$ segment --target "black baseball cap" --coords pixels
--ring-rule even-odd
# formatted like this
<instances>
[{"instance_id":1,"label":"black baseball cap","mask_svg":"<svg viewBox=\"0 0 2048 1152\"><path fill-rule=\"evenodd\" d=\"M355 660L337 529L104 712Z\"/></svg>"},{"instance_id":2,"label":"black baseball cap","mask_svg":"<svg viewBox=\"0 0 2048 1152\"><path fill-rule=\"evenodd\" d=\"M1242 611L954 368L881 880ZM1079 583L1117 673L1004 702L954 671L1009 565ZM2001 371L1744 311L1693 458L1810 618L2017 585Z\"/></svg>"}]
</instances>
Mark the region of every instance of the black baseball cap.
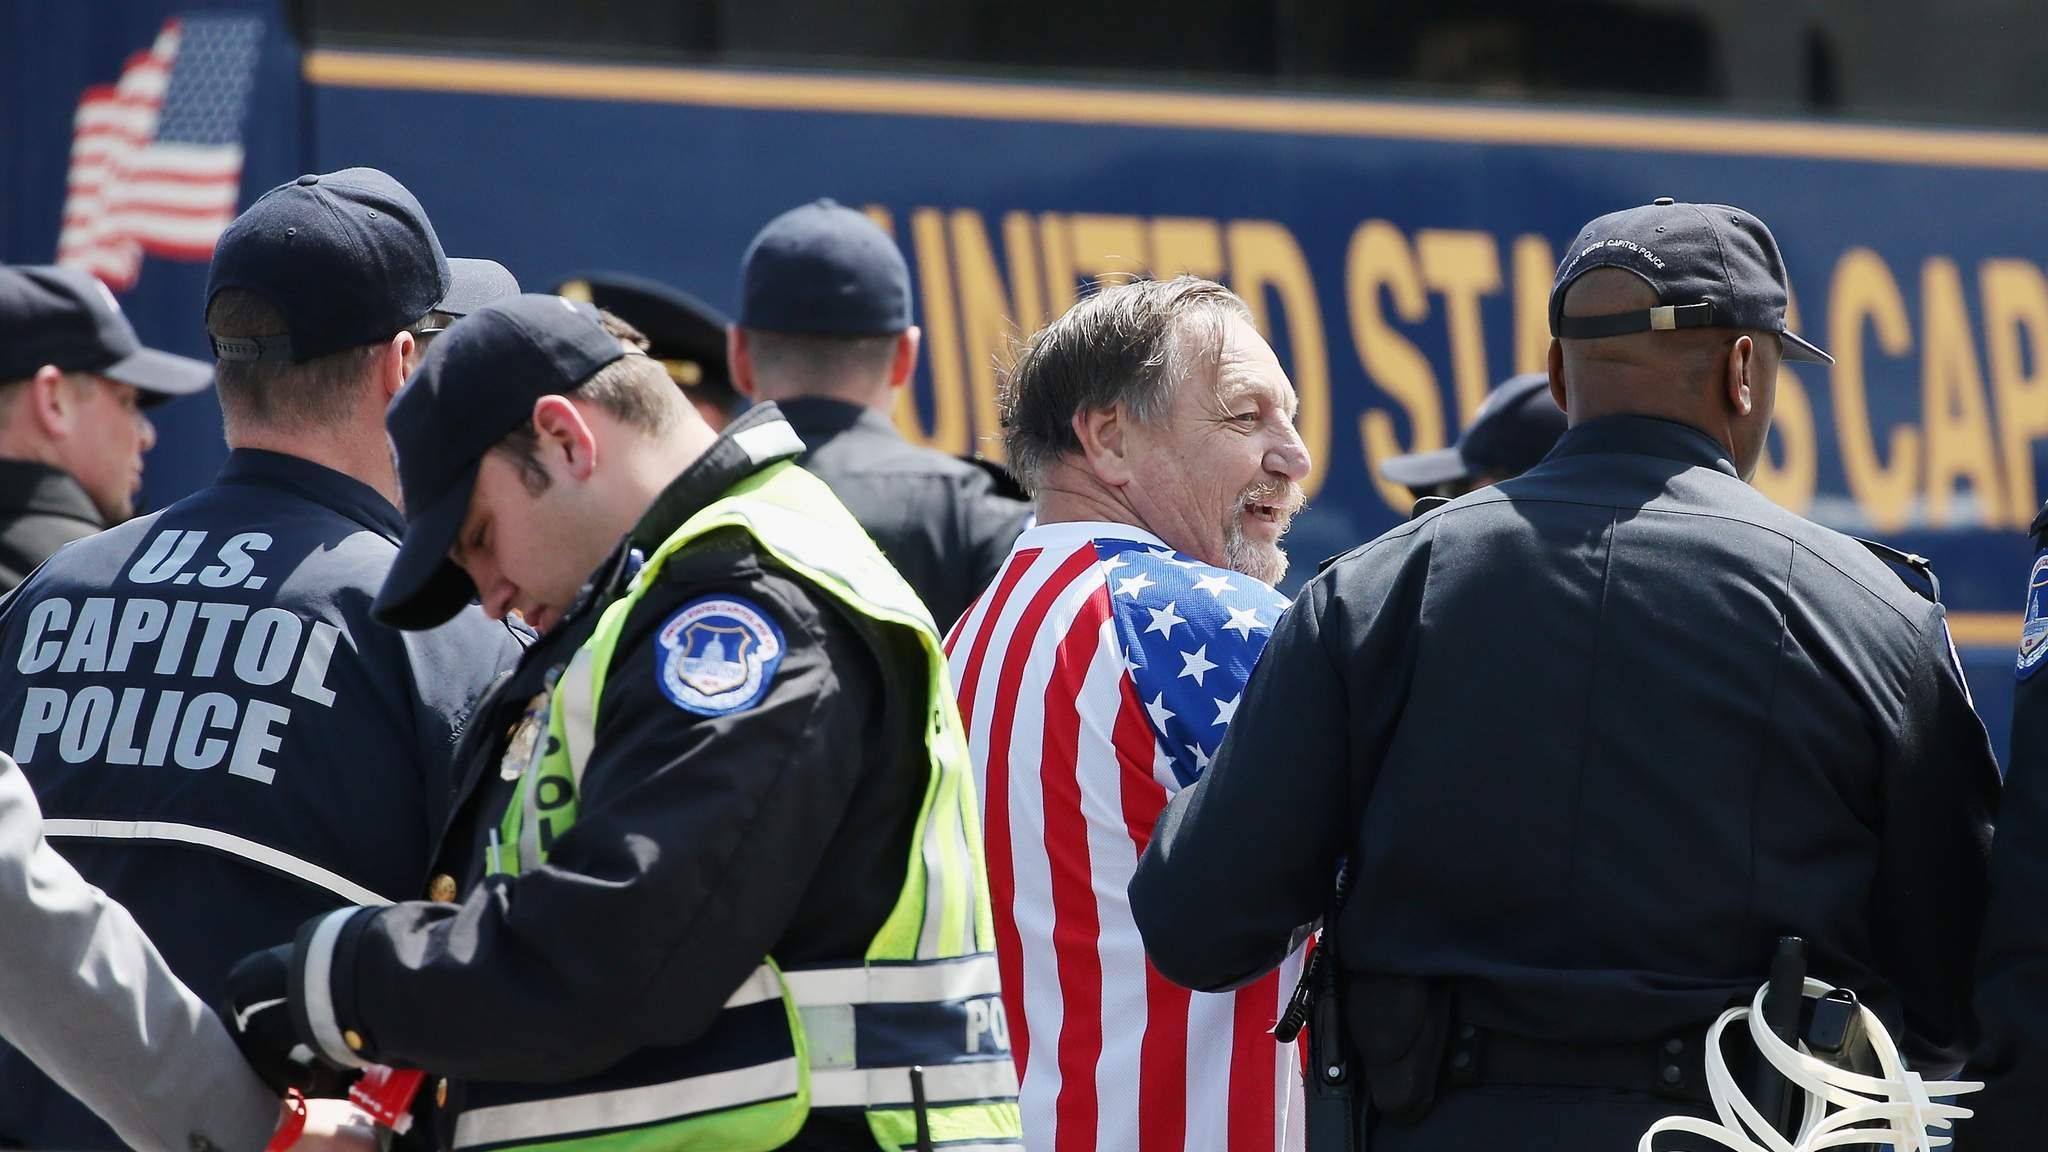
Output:
<instances>
[{"instance_id":1,"label":"black baseball cap","mask_svg":"<svg viewBox=\"0 0 2048 1152\"><path fill-rule=\"evenodd\" d=\"M825 198L783 213L765 225L749 245L741 262L739 326L746 329L850 337L895 334L913 326L908 266L893 239L865 215Z\"/></svg>"},{"instance_id":2,"label":"black baseball cap","mask_svg":"<svg viewBox=\"0 0 2048 1152\"><path fill-rule=\"evenodd\" d=\"M548 394L568 394L602 368L629 353L624 344L601 328L594 307L552 295L524 294L495 302L456 322L433 343L385 416L397 458L398 476L408 520L399 552L374 602L373 615L387 625L406 630L431 629L449 620L477 593L471 580L447 556L468 513L480 461L489 449L530 418L536 400Z\"/></svg>"},{"instance_id":3,"label":"black baseball cap","mask_svg":"<svg viewBox=\"0 0 2048 1152\"><path fill-rule=\"evenodd\" d=\"M1530 373L1513 376L1493 390L1453 446L1439 450L1390 458L1379 465L1380 475L1393 482L1417 489L1488 475L1516 476L1545 457L1566 429L1568 420L1550 396L1547 373Z\"/></svg>"},{"instance_id":4,"label":"black baseball cap","mask_svg":"<svg viewBox=\"0 0 2048 1152\"><path fill-rule=\"evenodd\" d=\"M0 266L0 382L29 378L47 364L66 372L94 373L137 388L145 405L201 391L212 384L212 366L200 361L143 347L112 293L93 275L69 267L41 266Z\"/></svg>"},{"instance_id":5,"label":"black baseball cap","mask_svg":"<svg viewBox=\"0 0 2048 1152\"><path fill-rule=\"evenodd\" d=\"M1785 328L1785 312L1789 296L1784 262L1773 235L1756 215L1730 205L1681 203L1662 196L1650 204L1600 216L1581 230L1557 271L1549 303L1550 333L1561 339L1595 339L1643 331L1711 327L1750 329L1780 334L1784 360L1833 363L1831 355ZM1618 267L1638 274L1658 293L1659 307L1604 316L1566 317L1562 312L1566 292L1577 277L1596 267Z\"/></svg>"},{"instance_id":6,"label":"black baseball cap","mask_svg":"<svg viewBox=\"0 0 2048 1152\"><path fill-rule=\"evenodd\" d=\"M658 361L677 385L728 412L738 407L741 399L731 383L726 346L727 316L691 294L653 279L622 272L594 272L569 278L556 286L555 292L573 300L586 301L626 321L650 340L646 353Z\"/></svg>"},{"instance_id":7,"label":"black baseball cap","mask_svg":"<svg viewBox=\"0 0 2048 1152\"><path fill-rule=\"evenodd\" d=\"M392 337L450 298L466 299L466 286L458 283L423 207L403 185L381 170L358 167L322 174L308 174L268 191L229 225L215 247L207 289L208 302L223 288L240 288L260 294L284 316L286 331L245 338L212 337L216 357L228 361L281 360L301 362Z\"/></svg>"},{"instance_id":8,"label":"black baseball cap","mask_svg":"<svg viewBox=\"0 0 2048 1152\"><path fill-rule=\"evenodd\" d=\"M502 264L488 259L447 257L452 286L432 310L458 318L468 315L495 301L520 294L521 288L514 274Z\"/></svg>"}]
</instances>

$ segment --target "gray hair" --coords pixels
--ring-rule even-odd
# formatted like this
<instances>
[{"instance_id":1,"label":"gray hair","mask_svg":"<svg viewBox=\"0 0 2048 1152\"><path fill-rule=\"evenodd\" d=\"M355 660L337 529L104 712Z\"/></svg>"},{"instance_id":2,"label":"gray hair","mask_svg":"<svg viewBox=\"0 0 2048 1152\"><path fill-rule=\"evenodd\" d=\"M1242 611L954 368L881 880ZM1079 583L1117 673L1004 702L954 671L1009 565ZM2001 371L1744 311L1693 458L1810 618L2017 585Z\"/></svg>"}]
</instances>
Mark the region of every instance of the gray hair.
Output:
<instances>
[{"instance_id":1,"label":"gray hair","mask_svg":"<svg viewBox=\"0 0 2048 1152\"><path fill-rule=\"evenodd\" d=\"M1199 367L1213 372L1220 360L1225 322L1233 316L1250 322L1251 312L1239 296L1214 281L1183 275L1168 281L1145 280L1101 287L1030 338L999 387L998 404L1005 449L1011 470L1029 491L1036 491L1047 468L1058 459L1081 450L1072 422L1079 413L1120 408L1139 423L1154 424L1169 410L1174 390Z\"/></svg>"}]
</instances>

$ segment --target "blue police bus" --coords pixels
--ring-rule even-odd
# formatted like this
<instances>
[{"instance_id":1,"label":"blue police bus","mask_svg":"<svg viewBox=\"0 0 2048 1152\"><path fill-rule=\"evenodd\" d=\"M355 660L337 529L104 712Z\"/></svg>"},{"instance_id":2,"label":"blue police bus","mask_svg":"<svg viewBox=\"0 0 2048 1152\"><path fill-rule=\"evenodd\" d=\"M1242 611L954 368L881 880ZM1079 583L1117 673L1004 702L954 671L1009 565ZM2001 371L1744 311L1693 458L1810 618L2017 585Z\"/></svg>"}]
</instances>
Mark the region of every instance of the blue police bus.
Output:
<instances>
[{"instance_id":1,"label":"blue police bus","mask_svg":"<svg viewBox=\"0 0 2048 1152\"><path fill-rule=\"evenodd\" d=\"M0 0L0 74L10 86L0 144L0 260L100 259L146 340L199 355L207 205L189 190L123 214L105 153L232 156L235 205L300 172L367 163L393 171L421 196L451 253L495 257L535 288L578 270L619 269L657 277L728 305L742 245L774 212L823 194L863 208L897 236L912 265L927 356L899 422L910 436L952 452L997 454L994 381L1012 340L1066 308L1094 277L1191 272L1223 279L1249 300L1300 390L1314 501L1292 536L1298 573L1404 517L1409 494L1375 477L1379 460L1445 445L1495 381L1543 364L1546 292L1562 245L1593 214L1663 195L1740 203L1771 223L1787 256L1798 327L1836 354L1834 367L1786 370L1770 459L1756 483L1790 509L1933 559L1976 700L2002 750L2027 559L2024 530L2048 493L2048 136L2048 91L2036 83L2048 46L2025 0L1827 4L1814 0L1208 0L1110 5L1094 0L708 0L704 2L489 0L134 0L101 6ZM147 494L159 504L205 481L222 456L216 411L201 397L162 409ZM161 129L120 119L154 60L168 80ZM226 49L222 21L240 21L250 52Z\"/></svg>"}]
</instances>

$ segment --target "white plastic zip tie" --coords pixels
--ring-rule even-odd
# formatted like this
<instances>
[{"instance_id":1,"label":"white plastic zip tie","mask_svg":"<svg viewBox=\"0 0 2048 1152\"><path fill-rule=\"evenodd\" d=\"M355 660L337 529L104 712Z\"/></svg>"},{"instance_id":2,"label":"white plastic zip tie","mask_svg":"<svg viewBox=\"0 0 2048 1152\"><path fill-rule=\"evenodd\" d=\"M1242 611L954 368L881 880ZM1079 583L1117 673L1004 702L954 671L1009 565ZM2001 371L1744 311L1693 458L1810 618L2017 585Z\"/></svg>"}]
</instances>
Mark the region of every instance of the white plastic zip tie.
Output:
<instances>
[{"instance_id":1,"label":"white plastic zip tie","mask_svg":"<svg viewBox=\"0 0 2048 1152\"><path fill-rule=\"evenodd\" d=\"M1765 1023L1763 1006L1767 985L1760 987L1750 1006L1727 1009L1707 1032L1705 1063L1708 1090L1720 1123L1689 1116L1669 1116L1650 1127L1639 1142L1638 1152L1654 1152L1658 1134L1677 1131L1707 1138L1734 1152L1808 1152L1854 1144L1873 1144L1904 1152L1924 1152L1950 1144L1951 1136L1931 1134L1929 1128L1948 1130L1953 1120L1973 1116L1971 1109L1932 1100L1981 1090L1982 1082L1952 1081L1927 1082L1907 1067L1878 1016L1858 1001L1865 1037L1877 1058L1882 1077L1864 1076L1835 1066L1781 1040ZM1796 1137L1789 1141L1766 1121L1730 1073L1719 1041L1730 1023L1746 1018L1750 1037L1766 1060L1806 1096ZM1818 998L1835 990L1829 984L1809 978L1804 981L1804 996Z\"/></svg>"}]
</instances>

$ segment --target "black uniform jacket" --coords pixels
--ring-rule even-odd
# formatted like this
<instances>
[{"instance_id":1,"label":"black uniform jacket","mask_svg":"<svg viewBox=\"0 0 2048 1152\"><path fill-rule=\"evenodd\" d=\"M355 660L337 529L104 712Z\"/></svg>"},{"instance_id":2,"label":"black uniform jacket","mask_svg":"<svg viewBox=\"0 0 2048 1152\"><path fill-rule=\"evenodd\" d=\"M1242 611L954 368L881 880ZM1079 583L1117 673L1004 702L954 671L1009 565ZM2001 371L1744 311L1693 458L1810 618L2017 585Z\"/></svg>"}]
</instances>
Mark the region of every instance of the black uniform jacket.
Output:
<instances>
[{"instance_id":1,"label":"black uniform jacket","mask_svg":"<svg viewBox=\"0 0 2048 1152\"><path fill-rule=\"evenodd\" d=\"M229 967L243 954L286 937L307 917L348 904L402 898L417 885L451 808L450 756L473 706L520 655L522 636L471 607L435 631L401 634L370 619L370 604L395 556L404 521L393 504L361 481L293 455L236 448L213 484L165 508L62 548L0 605L0 746L15 757L40 801L52 841L83 876L127 907L178 975L207 1003L218 1003ZM0 1048L0 1143L46 1148L119 1147L112 1133L11 1049Z\"/></svg>"},{"instance_id":2,"label":"black uniform jacket","mask_svg":"<svg viewBox=\"0 0 2048 1152\"><path fill-rule=\"evenodd\" d=\"M1985 1093L1960 1100L1978 1113L1975 1119L1958 1124L1958 1147L1996 1152L2032 1152L2048 1145L2048 655L2041 650L2048 645L2048 506L2044 508L2032 527L2035 557L2028 571L2023 631L2018 659L2006 786L2000 804L1992 872L1992 897L1982 945L1977 1003L1986 1038L1971 1076L1989 1081Z\"/></svg>"},{"instance_id":3,"label":"black uniform jacket","mask_svg":"<svg viewBox=\"0 0 2048 1152\"><path fill-rule=\"evenodd\" d=\"M459 881L458 903L413 902L353 917L338 934L331 987L337 1026L360 1032L364 1058L453 1078L441 1137L446 1142L469 1081L566 1082L562 1095L601 1089L605 1071L642 1046L683 1044L702 1034L733 990L770 953L784 963L859 960L899 895L929 768L923 748L923 667L914 636L858 618L786 571L737 529L703 538L672 558L626 623L602 692L594 744L578 796L578 818L541 867L515 878L482 879L484 847L515 790L500 770L510 734L549 669L565 665L638 565L686 519L761 466L732 437L781 418L772 404L754 407L667 488L596 575L582 603L534 645L517 671L480 710L458 755L462 782L457 816L440 845L436 870ZM711 596L740 600L775 622L786 650L759 702L721 717L684 711L657 686L662 657L656 631L683 606ZM816 1117L793 1147L873 1146L864 1123L836 1136ZM293 969L302 982L309 933L302 931Z\"/></svg>"},{"instance_id":4,"label":"black uniform jacket","mask_svg":"<svg viewBox=\"0 0 2048 1152\"><path fill-rule=\"evenodd\" d=\"M828 483L927 606L944 634L993 578L1032 513L1028 504L996 494L991 476L973 464L906 441L884 415L866 407L823 397L803 397L778 404L809 449L799 463Z\"/></svg>"},{"instance_id":5,"label":"black uniform jacket","mask_svg":"<svg viewBox=\"0 0 2048 1152\"><path fill-rule=\"evenodd\" d=\"M1436 977L1451 985L1460 1018L1486 1029L1561 1043L1632 1044L1699 1027L1762 984L1776 936L1805 936L1815 977L1853 989L1907 1036L1916 1069L1953 1071L1971 1043L1969 960L1982 923L1996 763L1949 654L1943 614L1855 541L1785 511L1739 480L1718 443L1685 424L1623 415L1579 424L1535 470L1427 513L1338 559L1306 587L1275 630L1209 773L1165 812L1129 893L1149 953L1165 975L1195 987L1220 987L1275 963L1294 931L1322 913L1340 856L1357 877L1337 928L1346 973ZM1355 994L1346 1008L1355 1033L1373 1010Z\"/></svg>"},{"instance_id":6,"label":"black uniform jacket","mask_svg":"<svg viewBox=\"0 0 2048 1152\"><path fill-rule=\"evenodd\" d=\"M69 474L42 464L0 458L0 596L18 586L30 572L63 545L99 532L106 527L97 509L81 486Z\"/></svg>"}]
</instances>

